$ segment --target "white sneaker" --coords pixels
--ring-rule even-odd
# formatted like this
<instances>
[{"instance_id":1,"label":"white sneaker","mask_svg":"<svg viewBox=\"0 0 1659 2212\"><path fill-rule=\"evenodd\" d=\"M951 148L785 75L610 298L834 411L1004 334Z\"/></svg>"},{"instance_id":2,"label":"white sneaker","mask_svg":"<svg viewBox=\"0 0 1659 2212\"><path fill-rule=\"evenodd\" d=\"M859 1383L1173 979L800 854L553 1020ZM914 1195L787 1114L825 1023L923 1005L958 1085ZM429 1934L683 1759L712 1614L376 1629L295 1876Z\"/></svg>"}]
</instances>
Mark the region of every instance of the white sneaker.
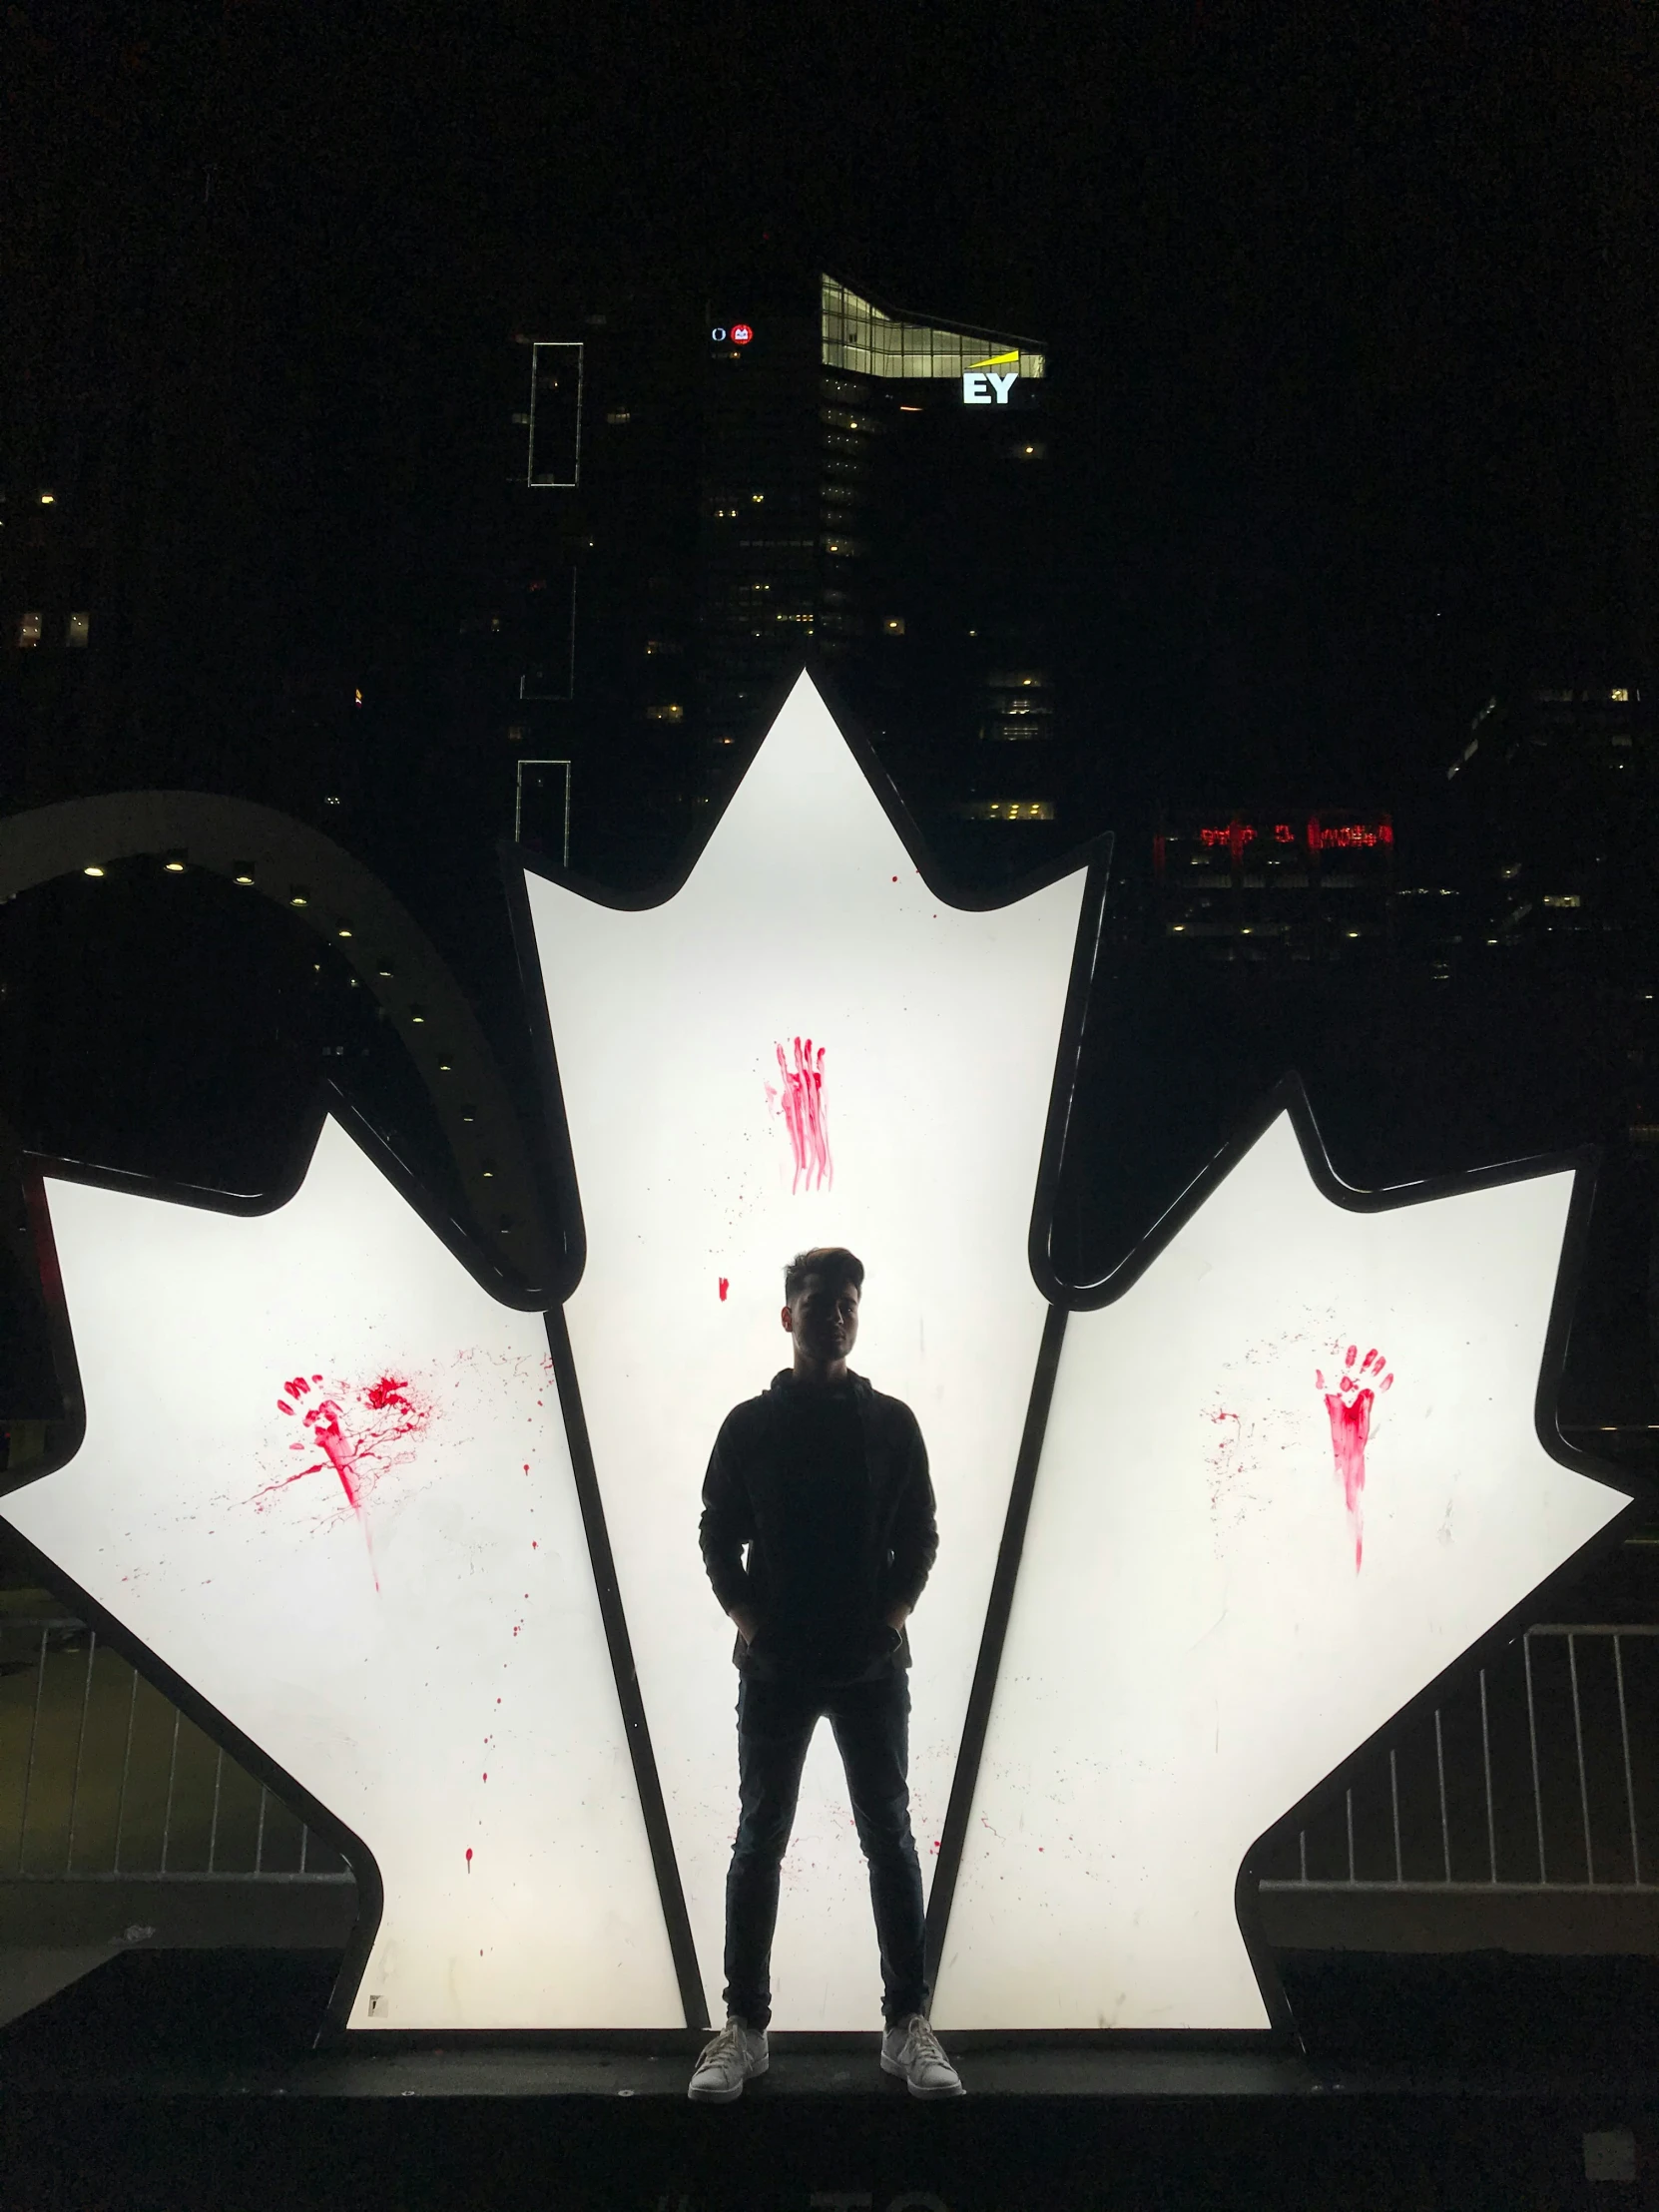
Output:
<instances>
[{"instance_id":1,"label":"white sneaker","mask_svg":"<svg viewBox=\"0 0 1659 2212\"><path fill-rule=\"evenodd\" d=\"M701 2101L729 2102L741 2097L746 2079L766 2073L770 2062L766 2029L750 2029L741 2015L733 2014L702 2050L688 2088L689 2098Z\"/></svg>"},{"instance_id":2,"label":"white sneaker","mask_svg":"<svg viewBox=\"0 0 1659 2212\"><path fill-rule=\"evenodd\" d=\"M964 2088L925 2016L917 2012L885 2030L879 2061L883 2072L904 2077L910 2095L927 2099L949 2098L965 2094Z\"/></svg>"}]
</instances>

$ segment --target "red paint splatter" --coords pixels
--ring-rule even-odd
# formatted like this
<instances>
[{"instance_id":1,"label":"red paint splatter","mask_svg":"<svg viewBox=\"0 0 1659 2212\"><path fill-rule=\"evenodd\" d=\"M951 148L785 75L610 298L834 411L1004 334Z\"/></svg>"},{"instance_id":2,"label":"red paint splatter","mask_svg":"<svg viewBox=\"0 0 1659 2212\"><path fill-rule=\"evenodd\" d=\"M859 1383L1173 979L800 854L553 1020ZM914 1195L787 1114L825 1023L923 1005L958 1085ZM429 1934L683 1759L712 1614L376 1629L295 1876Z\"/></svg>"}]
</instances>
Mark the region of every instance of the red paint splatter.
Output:
<instances>
[{"instance_id":1,"label":"red paint splatter","mask_svg":"<svg viewBox=\"0 0 1659 2212\"><path fill-rule=\"evenodd\" d=\"M1376 1397L1389 1390L1395 1378L1386 1369L1385 1356L1372 1347L1361 1361L1357 1343L1348 1346L1340 1380L1329 1387L1323 1371L1316 1371L1316 1385L1323 1394L1329 1419L1336 1471L1342 1483L1355 1539L1356 1573L1360 1571L1363 1559L1363 1496L1366 1478L1366 1451Z\"/></svg>"},{"instance_id":2,"label":"red paint splatter","mask_svg":"<svg viewBox=\"0 0 1659 2212\"><path fill-rule=\"evenodd\" d=\"M308 1438L291 1443L288 1449L303 1452L308 1446L322 1455L294 1473L263 1487L253 1499L257 1509L276 1492L327 1467L334 1473L346 1505L362 1529L375 1585L379 1589L366 1508L379 1478L412 1456L414 1441L430 1422L434 1408L406 1379L385 1371L364 1385L336 1384L301 1411L301 1405L324 1381L320 1375L294 1377L285 1382L277 1409L291 1417L297 1412Z\"/></svg>"},{"instance_id":3,"label":"red paint splatter","mask_svg":"<svg viewBox=\"0 0 1659 2212\"><path fill-rule=\"evenodd\" d=\"M465 1857L468 1875L470 1874L473 1855L472 1847L468 1847L465 1853Z\"/></svg>"},{"instance_id":4,"label":"red paint splatter","mask_svg":"<svg viewBox=\"0 0 1659 2212\"><path fill-rule=\"evenodd\" d=\"M721 1276L718 1280L718 1294L721 1302L727 1302L729 1291L729 1279Z\"/></svg>"},{"instance_id":5,"label":"red paint splatter","mask_svg":"<svg viewBox=\"0 0 1659 2212\"><path fill-rule=\"evenodd\" d=\"M1215 1427L1216 1433L1209 1441L1210 1483L1209 1502L1212 1516L1219 1521L1224 1509L1236 1503L1234 1486L1242 1470L1243 1417L1237 1410L1216 1406L1207 1409L1203 1417Z\"/></svg>"},{"instance_id":6,"label":"red paint splatter","mask_svg":"<svg viewBox=\"0 0 1659 2212\"><path fill-rule=\"evenodd\" d=\"M790 1134L795 1168L792 1190L820 1188L832 1184L833 1172L823 1092L826 1049L798 1036L793 1041L794 1066L787 1060L783 1043L775 1046L782 1082L780 1092L766 1086L769 1105L781 1115Z\"/></svg>"}]
</instances>

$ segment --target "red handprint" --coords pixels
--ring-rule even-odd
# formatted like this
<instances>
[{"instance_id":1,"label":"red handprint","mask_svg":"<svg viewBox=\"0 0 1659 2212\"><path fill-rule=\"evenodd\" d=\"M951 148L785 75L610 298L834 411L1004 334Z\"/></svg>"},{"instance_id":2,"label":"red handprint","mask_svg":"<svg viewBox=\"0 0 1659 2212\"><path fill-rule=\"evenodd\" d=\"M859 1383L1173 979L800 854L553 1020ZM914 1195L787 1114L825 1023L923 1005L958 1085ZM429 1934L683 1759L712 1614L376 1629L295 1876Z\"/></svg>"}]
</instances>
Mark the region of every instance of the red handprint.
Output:
<instances>
[{"instance_id":1,"label":"red handprint","mask_svg":"<svg viewBox=\"0 0 1659 2212\"><path fill-rule=\"evenodd\" d=\"M1337 1474L1342 1482L1355 1538L1356 1571L1360 1571L1363 1555L1363 1495L1366 1477L1366 1452L1376 1397L1390 1388L1394 1379L1382 1354L1373 1347L1361 1359L1357 1343L1348 1345L1339 1379L1328 1384L1324 1370L1316 1370L1316 1385L1325 1395Z\"/></svg>"}]
</instances>

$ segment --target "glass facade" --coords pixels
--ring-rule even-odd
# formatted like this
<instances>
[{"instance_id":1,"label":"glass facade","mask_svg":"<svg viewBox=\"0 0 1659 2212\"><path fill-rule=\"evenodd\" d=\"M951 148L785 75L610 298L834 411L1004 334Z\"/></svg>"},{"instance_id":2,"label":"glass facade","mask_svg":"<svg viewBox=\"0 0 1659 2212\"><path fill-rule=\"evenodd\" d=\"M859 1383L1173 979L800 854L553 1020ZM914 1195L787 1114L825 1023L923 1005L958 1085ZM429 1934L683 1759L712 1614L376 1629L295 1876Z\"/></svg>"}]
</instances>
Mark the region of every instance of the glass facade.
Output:
<instances>
[{"instance_id":1,"label":"glass facade","mask_svg":"<svg viewBox=\"0 0 1659 2212\"><path fill-rule=\"evenodd\" d=\"M884 378L958 379L965 373L995 365L1015 369L1022 378L1042 378L1046 370L1042 353L1002 346L981 336L891 317L829 275L822 276L822 359L824 366Z\"/></svg>"}]
</instances>

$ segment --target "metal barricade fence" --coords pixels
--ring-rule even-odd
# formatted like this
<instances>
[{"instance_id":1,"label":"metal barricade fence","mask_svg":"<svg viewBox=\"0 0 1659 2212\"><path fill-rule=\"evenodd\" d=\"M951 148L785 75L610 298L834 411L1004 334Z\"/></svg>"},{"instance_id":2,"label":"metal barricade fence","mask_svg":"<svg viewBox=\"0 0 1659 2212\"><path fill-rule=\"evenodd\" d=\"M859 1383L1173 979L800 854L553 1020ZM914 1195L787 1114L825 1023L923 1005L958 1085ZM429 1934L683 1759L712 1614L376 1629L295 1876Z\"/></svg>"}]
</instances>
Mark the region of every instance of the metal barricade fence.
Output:
<instances>
[{"instance_id":1,"label":"metal barricade fence","mask_svg":"<svg viewBox=\"0 0 1659 2212\"><path fill-rule=\"evenodd\" d=\"M1411 1723L1306 1828L1280 1832L1264 1855L1264 1891L1652 1894L1659 1884L1659 1623L1617 1626L1545 1624L1532 1627L1452 1699Z\"/></svg>"},{"instance_id":2,"label":"metal barricade fence","mask_svg":"<svg viewBox=\"0 0 1659 2212\"><path fill-rule=\"evenodd\" d=\"M349 1884L353 1878L340 1856L89 1628L71 1617L0 1617L0 1881L84 1882L119 1881Z\"/></svg>"}]
</instances>

